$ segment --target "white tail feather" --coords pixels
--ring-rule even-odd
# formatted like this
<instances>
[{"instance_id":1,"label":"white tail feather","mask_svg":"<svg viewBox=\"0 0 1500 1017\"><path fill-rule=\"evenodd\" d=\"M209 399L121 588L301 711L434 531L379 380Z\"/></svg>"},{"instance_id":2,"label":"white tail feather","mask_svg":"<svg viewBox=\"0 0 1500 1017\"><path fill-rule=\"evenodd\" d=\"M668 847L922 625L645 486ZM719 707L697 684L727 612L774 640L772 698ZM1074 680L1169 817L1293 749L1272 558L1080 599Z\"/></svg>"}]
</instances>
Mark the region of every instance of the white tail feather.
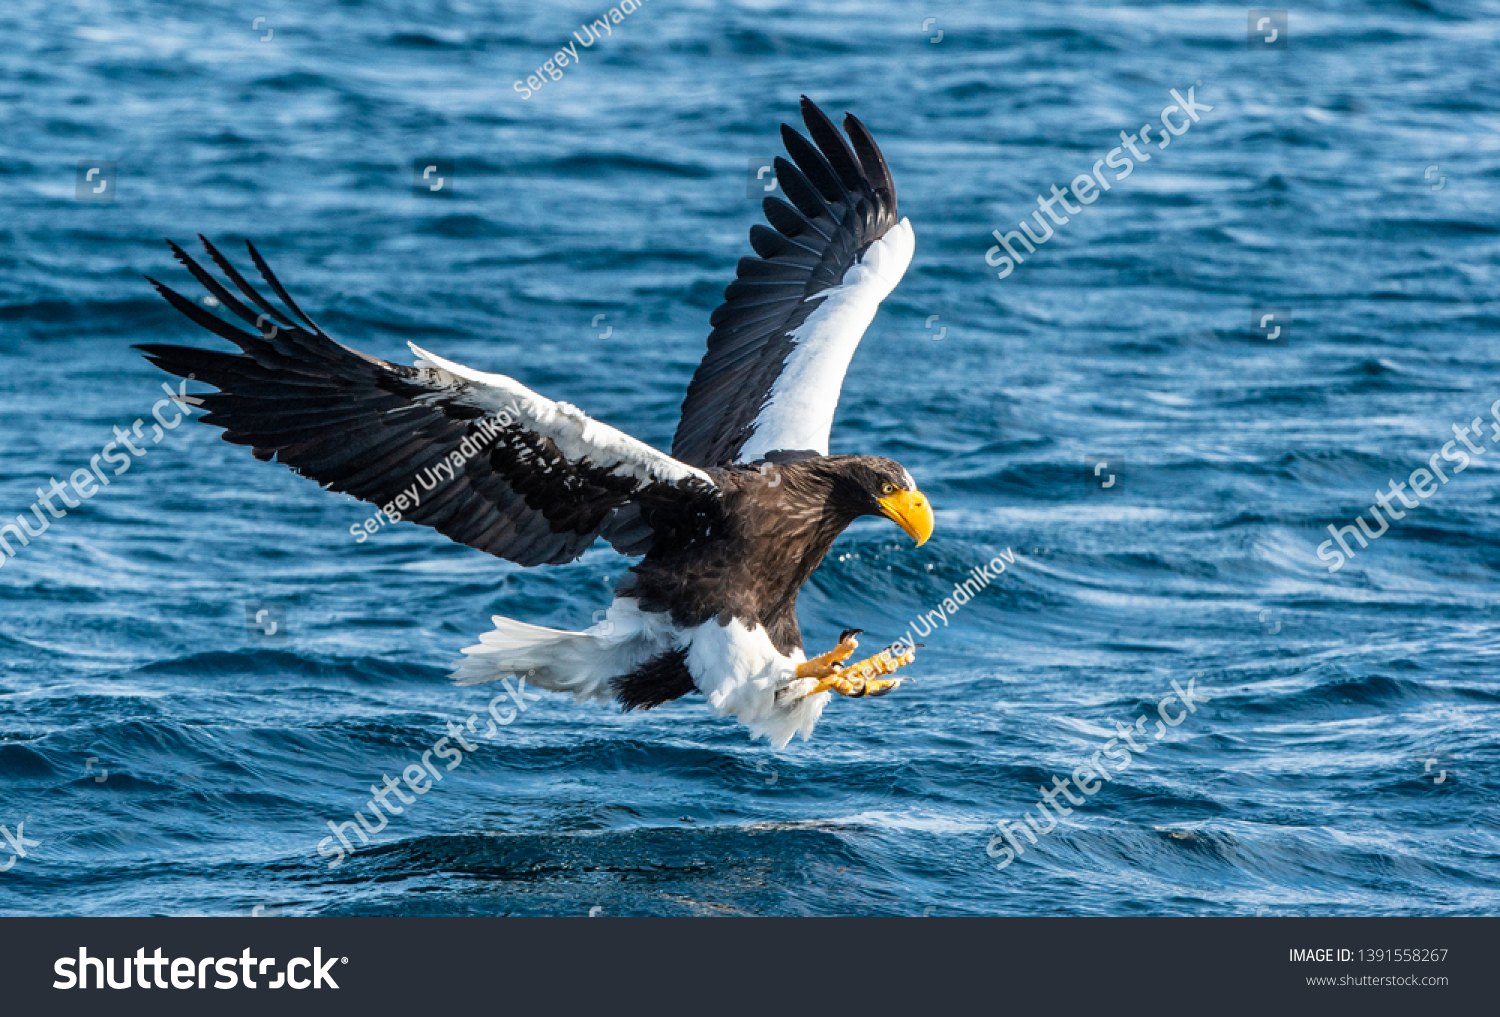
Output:
<instances>
[{"instance_id":1,"label":"white tail feather","mask_svg":"<svg viewBox=\"0 0 1500 1017\"><path fill-rule=\"evenodd\" d=\"M578 701L591 699L608 700L615 695L609 679L626 674L673 645L665 616L642 614L633 599L616 599L603 619L584 632L547 628L495 615L492 620L496 628L481 635L479 644L462 649L469 656L456 664L453 676L457 684L468 686L516 675L524 678L529 685L550 691L571 693Z\"/></svg>"}]
</instances>

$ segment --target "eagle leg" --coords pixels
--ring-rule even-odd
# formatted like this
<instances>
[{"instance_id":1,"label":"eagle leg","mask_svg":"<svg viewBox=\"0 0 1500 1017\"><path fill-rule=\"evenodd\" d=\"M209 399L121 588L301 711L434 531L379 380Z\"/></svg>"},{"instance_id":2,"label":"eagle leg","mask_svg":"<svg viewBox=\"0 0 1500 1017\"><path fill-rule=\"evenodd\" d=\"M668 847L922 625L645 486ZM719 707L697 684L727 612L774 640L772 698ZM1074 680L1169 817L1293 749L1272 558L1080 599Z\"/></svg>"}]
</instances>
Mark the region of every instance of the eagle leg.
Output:
<instances>
[{"instance_id":1,"label":"eagle leg","mask_svg":"<svg viewBox=\"0 0 1500 1017\"><path fill-rule=\"evenodd\" d=\"M796 669L796 679L827 679L840 669L841 663L849 657L859 645L856 636L863 631L858 629L846 629L840 636L839 644L832 650L798 665Z\"/></svg>"}]
</instances>

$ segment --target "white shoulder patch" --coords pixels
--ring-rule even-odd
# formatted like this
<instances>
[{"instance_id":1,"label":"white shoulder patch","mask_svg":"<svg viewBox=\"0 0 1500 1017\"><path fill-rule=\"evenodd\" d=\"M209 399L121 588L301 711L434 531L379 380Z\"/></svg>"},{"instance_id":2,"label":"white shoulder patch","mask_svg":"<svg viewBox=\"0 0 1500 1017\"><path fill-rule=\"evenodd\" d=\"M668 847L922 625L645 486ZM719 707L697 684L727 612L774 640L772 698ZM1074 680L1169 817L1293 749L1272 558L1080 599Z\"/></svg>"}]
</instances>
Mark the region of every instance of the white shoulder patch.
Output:
<instances>
[{"instance_id":1,"label":"white shoulder patch","mask_svg":"<svg viewBox=\"0 0 1500 1017\"><path fill-rule=\"evenodd\" d=\"M849 268L840 284L811 298L822 302L793 334L797 344L772 386L768 403L755 420L754 430L741 451L739 461L752 462L775 450L811 450L827 456L832 422L845 375L853 354L882 302L902 278L914 254L914 234L908 219L903 219L866 250L863 259Z\"/></svg>"},{"instance_id":2,"label":"white shoulder patch","mask_svg":"<svg viewBox=\"0 0 1500 1017\"><path fill-rule=\"evenodd\" d=\"M507 413L518 417L522 425L552 440L567 459L576 463L584 460L644 482L677 482L691 478L715 487L706 473L669 456L608 425L592 419L571 404L550 400L507 376L477 371L444 359L409 343L411 350L419 357L414 366L436 372L438 384L453 386L460 382L466 383L478 405L493 413Z\"/></svg>"}]
</instances>

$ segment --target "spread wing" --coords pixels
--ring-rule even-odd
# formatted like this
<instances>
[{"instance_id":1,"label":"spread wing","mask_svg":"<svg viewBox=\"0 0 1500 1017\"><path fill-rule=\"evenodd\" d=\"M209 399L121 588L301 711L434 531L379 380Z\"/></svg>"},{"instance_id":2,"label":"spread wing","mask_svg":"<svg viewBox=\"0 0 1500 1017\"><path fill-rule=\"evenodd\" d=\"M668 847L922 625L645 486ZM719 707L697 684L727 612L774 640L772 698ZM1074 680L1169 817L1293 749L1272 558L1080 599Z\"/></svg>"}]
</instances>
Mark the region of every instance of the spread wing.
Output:
<instances>
[{"instance_id":1,"label":"spread wing","mask_svg":"<svg viewBox=\"0 0 1500 1017\"><path fill-rule=\"evenodd\" d=\"M775 159L776 176L791 204L769 196L763 206L770 227L753 226L749 238L758 258L742 258L722 305L713 313L707 351L689 387L673 444L675 458L704 468L753 461L781 452L827 454L829 434L845 372L867 326L910 262L915 243L909 222L897 219L895 188L887 164L865 127L850 114L845 119L846 138L805 95L800 108L812 142L785 124L781 135L792 161Z\"/></svg>"},{"instance_id":2,"label":"spread wing","mask_svg":"<svg viewBox=\"0 0 1500 1017\"><path fill-rule=\"evenodd\" d=\"M257 459L279 461L324 486L374 504L392 516L428 525L458 542L524 565L570 562L602 535L624 554L645 553L657 531L685 522L718 497L709 475L585 415L575 407L545 398L506 376L476 372L413 347L418 366L400 367L335 342L298 307L253 247L246 245L261 276L291 313L271 305L205 238L204 249L248 303L242 301L173 243L171 250L226 311L253 327L249 332L151 279L160 294L191 320L240 348L239 354L161 344L140 346L150 360L173 374L212 384L220 391L200 396L205 422L225 428L224 440L251 446Z\"/></svg>"}]
</instances>

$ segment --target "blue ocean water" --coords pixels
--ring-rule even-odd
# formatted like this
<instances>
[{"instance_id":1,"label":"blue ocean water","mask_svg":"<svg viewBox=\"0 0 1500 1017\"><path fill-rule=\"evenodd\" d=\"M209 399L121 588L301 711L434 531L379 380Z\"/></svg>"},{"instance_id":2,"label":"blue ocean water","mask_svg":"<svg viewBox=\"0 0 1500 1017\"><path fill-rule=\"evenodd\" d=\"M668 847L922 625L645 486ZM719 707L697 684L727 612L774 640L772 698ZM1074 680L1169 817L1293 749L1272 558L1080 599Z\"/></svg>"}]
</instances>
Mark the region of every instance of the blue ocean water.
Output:
<instances>
[{"instance_id":1,"label":"blue ocean water","mask_svg":"<svg viewBox=\"0 0 1500 1017\"><path fill-rule=\"evenodd\" d=\"M1253 48L1244 7L1041 2L908 5L867 1L730 4L647 0L525 98L515 88L608 7L423 0L245 5L15 1L0 12L0 415L0 521L23 512L141 418L145 456L0 566L0 901L3 914L930 914L1495 914L1500 896L1497 472L1500 101L1493 78L1500 5L1480 0L1311 5L1292 11L1279 48ZM131 343L214 343L154 295L142 275L199 294L161 242L205 233L244 264L240 239L254 240L306 311L346 344L404 362L408 339L476 368L506 373L665 449L716 304L759 214L752 181L802 95L865 120L883 147L918 239L914 264L867 334L839 401L833 450L897 457L937 505L937 535L920 550L883 520L853 526L801 595L802 630L815 653L850 625L891 640L941 604L970 569L1008 553L1015 563L935 630L895 695L831 703L812 739L774 752L691 697L640 715L548 696L484 735L493 688L455 689L445 671L497 613L564 628L586 627L630 562L601 545L568 567L523 570L408 524L352 539L370 508L252 458L196 422L152 432L164 380ZM476 751L332 870L315 847L380 785L473 715ZM985 254L1055 186L1064 186L1150 123L1142 160L1002 278ZM1140 752L1108 776L1034 845L1017 827L1055 777L1068 778L1140 716ZM1316 548L1433 456L1447 480L1333 573ZM1161 113L1189 90L1207 109L1161 149ZM1439 451L1477 417L1479 448L1463 473ZM449 197L421 193L421 168L442 161ZM1211 697L1186 713L1172 685Z\"/></svg>"}]
</instances>

